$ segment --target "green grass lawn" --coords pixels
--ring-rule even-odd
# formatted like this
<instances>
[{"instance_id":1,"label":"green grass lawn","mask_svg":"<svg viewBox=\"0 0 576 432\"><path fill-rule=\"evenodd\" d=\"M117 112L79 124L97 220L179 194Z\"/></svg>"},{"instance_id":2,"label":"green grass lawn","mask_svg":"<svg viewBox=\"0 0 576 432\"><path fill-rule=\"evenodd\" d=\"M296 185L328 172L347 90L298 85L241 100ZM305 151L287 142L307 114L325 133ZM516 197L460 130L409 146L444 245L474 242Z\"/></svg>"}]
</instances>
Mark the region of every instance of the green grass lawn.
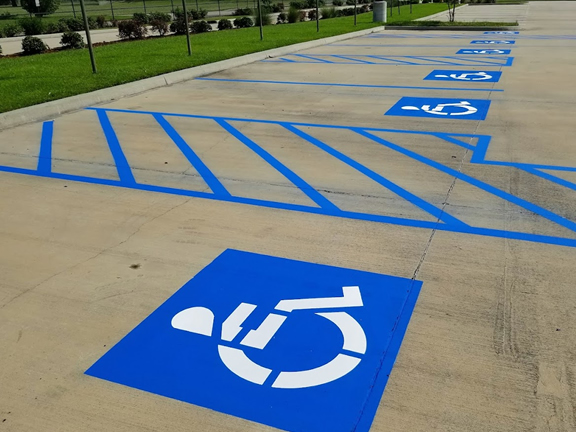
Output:
<instances>
[{"instance_id":1,"label":"green grass lawn","mask_svg":"<svg viewBox=\"0 0 576 432\"><path fill-rule=\"evenodd\" d=\"M372 12L358 15L358 26L353 26L353 17L344 17L320 21L320 32L316 33L316 22L310 22L264 27L264 41L259 41L259 29L255 27L192 35L193 56L187 56L185 36L176 36L105 45L94 49L98 70L96 75L91 74L88 50L64 51L25 57L0 57L0 113L49 101L92 91L166 73L269 49L373 27L379 25L372 22ZM416 18L438 12L438 6L446 6L439 4L414 5L412 17ZM409 9L401 9L405 21Z\"/></svg>"}]
</instances>

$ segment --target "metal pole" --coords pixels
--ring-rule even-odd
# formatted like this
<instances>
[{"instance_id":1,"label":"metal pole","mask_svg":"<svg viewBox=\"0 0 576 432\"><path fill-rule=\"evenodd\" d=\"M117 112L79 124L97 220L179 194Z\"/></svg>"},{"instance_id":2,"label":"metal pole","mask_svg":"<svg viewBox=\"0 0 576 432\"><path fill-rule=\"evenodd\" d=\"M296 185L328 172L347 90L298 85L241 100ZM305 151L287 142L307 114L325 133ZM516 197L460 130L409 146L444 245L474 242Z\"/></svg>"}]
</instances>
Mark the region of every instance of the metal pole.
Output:
<instances>
[{"instance_id":1,"label":"metal pole","mask_svg":"<svg viewBox=\"0 0 576 432\"><path fill-rule=\"evenodd\" d=\"M75 1L71 0L71 3L73 11L74 18L76 18L76 13L75 9L74 2Z\"/></svg>"},{"instance_id":2,"label":"metal pole","mask_svg":"<svg viewBox=\"0 0 576 432\"><path fill-rule=\"evenodd\" d=\"M354 9L354 26L358 25L357 24L357 0L355 0Z\"/></svg>"},{"instance_id":3,"label":"metal pole","mask_svg":"<svg viewBox=\"0 0 576 432\"><path fill-rule=\"evenodd\" d=\"M191 46L189 30L189 24L186 6L186 0L182 0L184 17L185 21L186 31L186 37L187 41L188 55L191 56Z\"/></svg>"},{"instance_id":4,"label":"metal pole","mask_svg":"<svg viewBox=\"0 0 576 432\"><path fill-rule=\"evenodd\" d=\"M146 2L147 1L143 0L144 13L147 14L146 3Z\"/></svg>"},{"instance_id":5,"label":"metal pole","mask_svg":"<svg viewBox=\"0 0 576 432\"><path fill-rule=\"evenodd\" d=\"M84 24L88 46L91 62L92 68L94 74L98 72L97 71L94 57L93 50L90 33L88 23L88 21L85 9L84 0L80 0L81 12L82 12Z\"/></svg>"},{"instance_id":6,"label":"metal pole","mask_svg":"<svg viewBox=\"0 0 576 432\"><path fill-rule=\"evenodd\" d=\"M220 0L218 0L218 8L219 16L221 16L221 13Z\"/></svg>"},{"instance_id":7,"label":"metal pole","mask_svg":"<svg viewBox=\"0 0 576 432\"><path fill-rule=\"evenodd\" d=\"M390 16L393 16L393 4L392 0L390 0Z\"/></svg>"},{"instance_id":8,"label":"metal pole","mask_svg":"<svg viewBox=\"0 0 576 432\"><path fill-rule=\"evenodd\" d=\"M263 40L263 27L262 20L261 5L260 0L258 0L257 3L259 20L260 36L260 40Z\"/></svg>"},{"instance_id":9,"label":"metal pole","mask_svg":"<svg viewBox=\"0 0 576 432\"><path fill-rule=\"evenodd\" d=\"M319 32L319 0L316 0L316 16L317 32Z\"/></svg>"},{"instance_id":10,"label":"metal pole","mask_svg":"<svg viewBox=\"0 0 576 432\"><path fill-rule=\"evenodd\" d=\"M199 11L199 9L198 0L196 0L196 10Z\"/></svg>"},{"instance_id":11,"label":"metal pole","mask_svg":"<svg viewBox=\"0 0 576 432\"><path fill-rule=\"evenodd\" d=\"M174 5L173 0L169 0L171 1L171 13L174 14Z\"/></svg>"},{"instance_id":12,"label":"metal pole","mask_svg":"<svg viewBox=\"0 0 576 432\"><path fill-rule=\"evenodd\" d=\"M114 22L115 18L113 6L113 0L110 0L111 11L112 15L112 19Z\"/></svg>"},{"instance_id":13,"label":"metal pole","mask_svg":"<svg viewBox=\"0 0 576 432\"><path fill-rule=\"evenodd\" d=\"M412 8L413 0L410 0L410 14L412 14Z\"/></svg>"},{"instance_id":14,"label":"metal pole","mask_svg":"<svg viewBox=\"0 0 576 432\"><path fill-rule=\"evenodd\" d=\"M400 0L397 0L398 13L399 15L401 14L400 7Z\"/></svg>"}]
</instances>

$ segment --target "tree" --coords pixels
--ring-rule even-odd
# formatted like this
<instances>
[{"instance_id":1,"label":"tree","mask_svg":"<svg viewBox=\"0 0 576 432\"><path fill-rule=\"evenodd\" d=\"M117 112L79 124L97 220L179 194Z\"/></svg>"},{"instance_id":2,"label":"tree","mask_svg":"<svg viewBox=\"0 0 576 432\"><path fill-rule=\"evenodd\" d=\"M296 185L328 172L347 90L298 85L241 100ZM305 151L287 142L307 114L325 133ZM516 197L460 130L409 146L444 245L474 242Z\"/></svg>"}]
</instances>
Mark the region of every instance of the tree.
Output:
<instances>
[{"instance_id":1,"label":"tree","mask_svg":"<svg viewBox=\"0 0 576 432\"><path fill-rule=\"evenodd\" d=\"M60 0L39 0L39 6L36 6L36 0L21 0L21 4L23 9L30 13L40 17L54 13L58 9L60 5Z\"/></svg>"},{"instance_id":2,"label":"tree","mask_svg":"<svg viewBox=\"0 0 576 432\"><path fill-rule=\"evenodd\" d=\"M458 0L446 0L447 6L448 4L449 20L450 22L454 22L455 16L455 11L456 5L460 3L460 1Z\"/></svg>"}]
</instances>

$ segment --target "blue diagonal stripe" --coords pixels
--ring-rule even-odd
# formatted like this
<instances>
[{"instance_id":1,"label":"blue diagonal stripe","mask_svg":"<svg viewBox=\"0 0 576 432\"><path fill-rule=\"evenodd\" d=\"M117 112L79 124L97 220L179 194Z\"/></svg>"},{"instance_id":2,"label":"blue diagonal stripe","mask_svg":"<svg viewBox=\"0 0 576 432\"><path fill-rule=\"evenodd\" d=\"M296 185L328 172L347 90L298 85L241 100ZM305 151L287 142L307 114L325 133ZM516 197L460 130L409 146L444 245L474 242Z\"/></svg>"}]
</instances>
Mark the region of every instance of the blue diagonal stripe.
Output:
<instances>
[{"instance_id":1,"label":"blue diagonal stripe","mask_svg":"<svg viewBox=\"0 0 576 432\"><path fill-rule=\"evenodd\" d=\"M106 110L96 110L98 117L100 123L115 163L119 178L122 183L135 184L136 182L128 162L123 152L115 132L108 117Z\"/></svg>"}]
</instances>

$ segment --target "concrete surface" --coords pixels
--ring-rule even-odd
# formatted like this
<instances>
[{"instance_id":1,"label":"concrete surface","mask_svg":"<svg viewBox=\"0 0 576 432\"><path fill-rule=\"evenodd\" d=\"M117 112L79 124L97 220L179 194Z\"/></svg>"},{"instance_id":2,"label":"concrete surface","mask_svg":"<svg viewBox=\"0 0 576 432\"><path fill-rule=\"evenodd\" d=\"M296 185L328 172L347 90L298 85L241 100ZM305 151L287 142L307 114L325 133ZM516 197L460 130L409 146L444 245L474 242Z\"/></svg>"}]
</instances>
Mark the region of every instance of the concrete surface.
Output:
<instances>
[{"instance_id":1,"label":"concrete surface","mask_svg":"<svg viewBox=\"0 0 576 432\"><path fill-rule=\"evenodd\" d=\"M528 15L531 2L511 5L501 4L468 4L456 9L455 16L455 21L466 22L488 21L493 22L517 22L522 26ZM441 13L418 19L418 21L425 21L429 20L449 22L449 15L447 11Z\"/></svg>"},{"instance_id":2,"label":"concrete surface","mask_svg":"<svg viewBox=\"0 0 576 432\"><path fill-rule=\"evenodd\" d=\"M307 56L446 56L440 65L372 64L342 60L330 63L289 55L220 72L207 78L226 80L276 81L272 83L204 80L182 82L97 107L131 112L107 112L138 184L170 187L199 193L209 189L151 118L134 110L237 118L230 122L343 210L435 223L436 218L272 122L283 122L491 136L487 160L542 165L565 183L552 182L517 167L471 163L470 136L459 147L434 135L378 131L373 133L436 163L424 164L346 129L302 127L304 131L471 226L514 232L565 239L565 246L539 241L519 241L501 236L468 234L437 226L414 227L319 214L98 184L89 179L117 180L119 175L93 110L82 110L55 118L51 171L83 177L68 178L0 172L0 403L0 431L270 431L269 427L83 375L85 370L222 251L229 248L422 280L422 290L371 431L559 432L576 430L576 348L575 231L567 223L576 221L576 172L551 170L552 166L576 167L576 149L573 145L576 91L575 86L576 2L532 3L519 36L487 36L479 32L384 32L307 50ZM233 195L307 206L310 197L208 118L170 117L170 122ZM473 47L471 39L515 39L512 66L487 68L504 72L499 83L458 83L422 80L434 69L482 69L482 65L461 67L445 64L459 49ZM486 121L384 116L385 112L403 96L492 100ZM0 131L0 165L4 171L34 172L39 161L41 122ZM462 180L463 173L563 218L552 220ZM337 85L295 85L281 82L341 84ZM239 120L262 119L272 124ZM433 166L454 169L447 173Z\"/></svg>"}]
</instances>

